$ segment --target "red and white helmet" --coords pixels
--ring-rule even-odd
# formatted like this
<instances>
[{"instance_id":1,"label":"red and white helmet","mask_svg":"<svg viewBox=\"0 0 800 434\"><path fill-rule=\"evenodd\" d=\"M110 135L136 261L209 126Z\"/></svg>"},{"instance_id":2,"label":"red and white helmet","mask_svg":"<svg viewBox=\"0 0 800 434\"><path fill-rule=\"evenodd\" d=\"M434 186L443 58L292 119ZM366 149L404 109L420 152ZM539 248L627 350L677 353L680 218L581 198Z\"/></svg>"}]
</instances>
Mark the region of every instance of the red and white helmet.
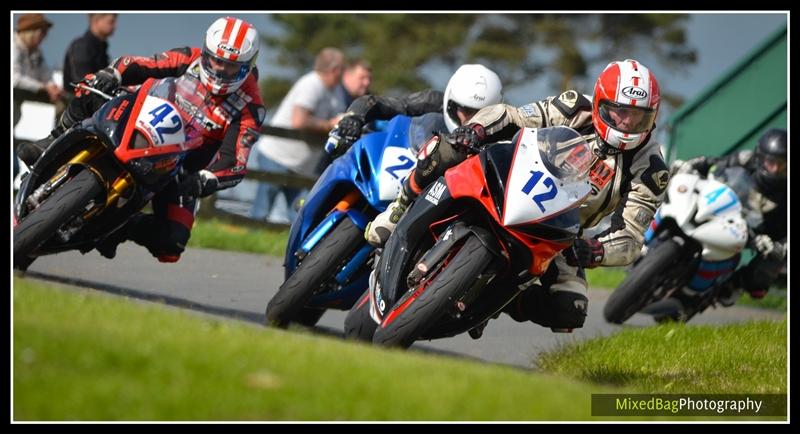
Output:
<instances>
[{"instance_id":1,"label":"red and white helmet","mask_svg":"<svg viewBox=\"0 0 800 434\"><path fill-rule=\"evenodd\" d=\"M240 19L229 17L217 19L206 32L201 61L200 77L203 83L213 94L224 95L234 92L242 85L255 64L259 48L259 38L256 29L250 24Z\"/></svg>"},{"instance_id":2,"label":"red and white helmet","mask_svg":"<svg viewBox=\"0 0 800 434\"><path fill-rule=\"evenodd\" d=\"M660 93L659 86L654 75L647 67L635 60L628 59L608 64L596 81L594 90L592 119L596 132L609 146L622 150L633 149L641 145L654 126L660 102Z\"/></svg>"}]
</instances>

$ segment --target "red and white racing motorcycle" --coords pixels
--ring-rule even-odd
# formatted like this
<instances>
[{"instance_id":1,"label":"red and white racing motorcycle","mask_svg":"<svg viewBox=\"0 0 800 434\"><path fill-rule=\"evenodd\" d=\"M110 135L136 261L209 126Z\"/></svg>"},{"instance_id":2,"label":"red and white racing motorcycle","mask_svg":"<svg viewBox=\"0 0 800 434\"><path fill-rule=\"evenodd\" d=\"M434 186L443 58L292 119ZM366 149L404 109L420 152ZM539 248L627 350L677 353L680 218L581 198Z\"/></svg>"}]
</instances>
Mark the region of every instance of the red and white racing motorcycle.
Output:
<instances>
[{"instance_id":1,"label":"red and white racing motorcycle","mask_svg":"<svg viewBox=\"0 0 800 434\"><path fill-rule=\"evenodd\" d=\"M469 331L473 337L479 337L488 320L495 316L521 291L536 284L555 256L573 243L580 229L578 208L590 192L588 173L593 154L583 137L572 129L560 126L540 129L522 128L510 142L501 142L487 146L460 164L447 170L444 176L427 187L410 207L387 242L370 278L370 287L351 310L344 324L347 337L373 341L377 344L409 347L415 340L447 337Z\"/></svg>"}]
</instances>

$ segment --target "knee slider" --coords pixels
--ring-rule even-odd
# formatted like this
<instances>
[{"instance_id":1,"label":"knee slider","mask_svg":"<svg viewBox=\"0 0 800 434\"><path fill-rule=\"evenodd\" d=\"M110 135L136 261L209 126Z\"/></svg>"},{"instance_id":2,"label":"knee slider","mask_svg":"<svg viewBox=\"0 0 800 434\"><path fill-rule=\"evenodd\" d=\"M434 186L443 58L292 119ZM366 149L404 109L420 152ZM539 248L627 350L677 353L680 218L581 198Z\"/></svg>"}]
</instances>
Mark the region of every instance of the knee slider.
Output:
<instances>
[{"instance_id":1,"label":"knee slider","mask_svg":"<svg viewBox=\"0 0 800 434\"><path fill-rule=\"evenodd\" d=\"M558 328L579 328L583 326L587 314L588 298L580 293L564 291L557 291L552 293L542 290L527 291L527 295L521 302L521 307L531 321L545 327Z\"/></svg>"},{"instance_id":2,"label":"knee slider","mask_svg":"<svg viewBox=\"0 0 800 434\"><path fill-rule=\"evenodd\" d=\"M550 327L565 328L579 328L583 326L587 315L588 301L587 297L578 293L563 291L558 291L550 295L553 299L553 306L555 313L555 325Z\"/></svg>"}]
</instances>

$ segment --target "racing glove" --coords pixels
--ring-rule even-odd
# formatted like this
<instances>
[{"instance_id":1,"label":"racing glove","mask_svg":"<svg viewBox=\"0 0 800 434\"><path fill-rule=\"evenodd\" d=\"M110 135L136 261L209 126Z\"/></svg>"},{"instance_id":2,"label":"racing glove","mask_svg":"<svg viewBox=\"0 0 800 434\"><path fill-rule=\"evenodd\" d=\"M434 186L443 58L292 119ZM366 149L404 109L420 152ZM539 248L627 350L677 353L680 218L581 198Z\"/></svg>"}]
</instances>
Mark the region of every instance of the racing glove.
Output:
<instances>
[{"instance_id":1,"label":"racing glove","mask_svg":"<svg viewBox=\"0 0 800 434\"><path fill-rule=\"evenodd\" d=\"M600 265L604 257L604 251L603 244L598 240L593 238L587 239L579 238L574 242L573 247L575 252L575 256L567 255L565 257L569 265L576 266L579 264L584 268L594 268Z\"/></svg>"},{"instance_id":2,"label":"racing glove","mask_svg":"<svg viewBox=\"0 0 800 434\"><path fill-rule=\"evenodd\" d=\"M344 116L339 122L337 128L340 135L344 138L354 138L353 142L360 137L365 123L364 117L353 113L351 113Z\"/></svg>"},{"instance_id":3,"label":"racing glove","mask_svg":"<svg viewBox=\"0 0 800 434\"><path fill-rule=\"evenodd\" d=\"M760 234L754 237L753 243L754 247L762 256L777 260L783 260L786 255L785 245L782 243L773 241L769 235L764 234Z\"/></svg>"},{"instance_id":4,"label":"racing glove","mask_svg":"<svg viewBox=\"0 0 800 434\"><path fill-rule=\"evenodd\" d=\"M446 140L456 149L465 152L478 150L486 137L485 129L482 125L475 123L466 125L457 127L454 131L446 136Z\"/></svg>"},{"instance_id":5,"label":"racing glove","mask_svg":"<svg viewBox=\"0 0 800 434\"><path fill-rule=\"evenodd\" d=\"M178 193L183 196L199 197L200 198L208 196L217 191L218 187L218 178L211 172L207 170L202 170L195 173L187 174L179 178L178 187Z\"/></svg>"},{"instance_id":6,"label":"racing glove","mask_svg":"<svg viewBox=\"0 0 800 434\"><path fill-rule=\"evenodd\" d=\"M713 162L704 156L700 156L685 161L681 160L677 160L670 166L671 174L682 173L696 173L705 176L709 171Z\"/></svg>"},{"instance_id":7,"label":"racing glove","mask_svg":"<svg viewBox=\"0 0 800 434\"><path fill-rule=\"evenodd\" d=\"M83 82L92 87L104 93L109 94L118 88L121 82L121 75L114 67L108 67L94 73L90 73L84 76ZM77 87L75 89L75 96L81 96L90 93Z\"/></svg>"},{"instance_id":8,"label":"racing glove","mask_svg":"<svg viewBox=\"0 0 800 434\"><path fill-rule=\"evenodd\" d=\"M332 155L337 156L343 154L356 141L360 138L366 120L362 116L352 113L348 113L338 123L335 130L338 140L327 142L331 145L326 145L326 152Z\"/></svg>"}]
</instances>

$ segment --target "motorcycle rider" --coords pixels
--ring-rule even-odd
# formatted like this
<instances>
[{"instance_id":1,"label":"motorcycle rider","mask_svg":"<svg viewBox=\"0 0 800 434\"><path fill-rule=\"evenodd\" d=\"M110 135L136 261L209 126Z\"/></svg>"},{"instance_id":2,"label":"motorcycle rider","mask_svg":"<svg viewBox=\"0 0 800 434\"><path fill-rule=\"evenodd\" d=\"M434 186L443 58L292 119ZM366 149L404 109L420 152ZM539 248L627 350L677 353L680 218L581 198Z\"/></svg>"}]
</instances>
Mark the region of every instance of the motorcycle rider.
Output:
<instances>
[{"instance_id":1,"label":"motorcycle rider","mask_svg":"<svg viewBox=\"0 0 800 434\"><path fill-rule=\"evenodd\" d=\"M426 186L467 157L465 150L486 143L510 138L522 127L538 128L559 125L571 127L583 135L593 150L595 157L590 174L592 189L590 197L580 208L581 227L591 228L607 215L612 214L609 228L589 239L578 238L571 249L567 249L557 256L540 280L540 286L523 291L504 310L518 322L530 320L555 331L565 331L582 327L586 316L588 301L584 268L627 265L635 260L642 246L644 232L662 200L670 175L657 143L651 139L660 102L659 86L652 72L637 60L610 62L597 78L592 98L573 90L519 107L502 104L486 107L473 116L468 124L455 129L451 134L429 144L419 158L414 173L407 178L403 188L406 196L398 198L396 204L377 216L368 229L367 238L371 243L383 245L399 219L391 215L394 210L404 210L413 198Z\"/></svg>"},{"instance_id":2,"label":"motorcycle rider","mask_svg":"<svg viewBox=\"0 0 800 434\"><path fill-rule=\"evenodd\" d=\"M217 19L207 30L202 48L192 47L175 48L151 57L123 56L117 59L108 67L85 77L87 84L105 93L111 93L119 87L141 84L149 78L177 77L188 74L198 79L203 84L196 90L204 95L205 103L202 119L204 140L202 145L186 157L183 167L187 174L154 196L152 202L154 214L138 213L124 226L111 234L97 246L98 251L107 258L114 258L118 244L129 238L144 246L161 262L173 262L178 261L189 238L194 219L196 198L208 196L216 191L235 186L244 178L250 148L256 141L266 112L261 100L258 84L258 72L255 64L259 48L259 37L255 28L241 19L226 17ZM35 142L23 144L18 151L20 157L29 166L33 165L52 142L74 124L90 116L105 103L105 99L76 87L76 98L72 100L49 137Z\"/></svg>"},{"instance_id":3,"label":"motorcycle rider","mask_svg":"<svg viewBox=\"0 0 800 434\"><path fill-rule=\"evenodd\" d=\"M781 269L786 264L787 244L787 220L788 216L787 199L787 130L772 128L760 136L754 150L744 150L720 157L709 157L701 156L685 161L678 160L671 165L680 173L696 171L704 177L711 173L721 173L727 167L743 167L755 181L756 189L751 191L746 199L742 200L744 207L760 214L764 218L760 224L751 228L755 235L748 243L758 252L749 263L735 271L721 289L720 300L725 306L733 305L732 295L740 290L746 290L752 298L759 299L764 297L772 283L777 279Z\"/></svg>"},{"instance_id":4,"label":"motorcycle rider","mask_svg":"<svg viewBox=\"0 0 800 434\"><path fill-rule=\"evenodd\" d=\"M363 126L377 119L384 120L399 114L414 116L441 111L447 131L451 132L468 121L482 108L499 103L503 100L502 84L498 75L490 69L480 64L464 64L458 68L449 80L444 93L433 89L428 89L410 94L402 98L368 95L360 97L353 102L344 117L339 121L337 128L342 139L333 152L339 155L361 136ZM414 194L409 188L407 180L413 178L416 169L412 169L397 200L391 203L385 214L394 224L403 215ZM371 223L366 227L365 236L372 245L383 245L390 234L379 228L377 232L370 230Z\"/></svg>"}]
</instances>

